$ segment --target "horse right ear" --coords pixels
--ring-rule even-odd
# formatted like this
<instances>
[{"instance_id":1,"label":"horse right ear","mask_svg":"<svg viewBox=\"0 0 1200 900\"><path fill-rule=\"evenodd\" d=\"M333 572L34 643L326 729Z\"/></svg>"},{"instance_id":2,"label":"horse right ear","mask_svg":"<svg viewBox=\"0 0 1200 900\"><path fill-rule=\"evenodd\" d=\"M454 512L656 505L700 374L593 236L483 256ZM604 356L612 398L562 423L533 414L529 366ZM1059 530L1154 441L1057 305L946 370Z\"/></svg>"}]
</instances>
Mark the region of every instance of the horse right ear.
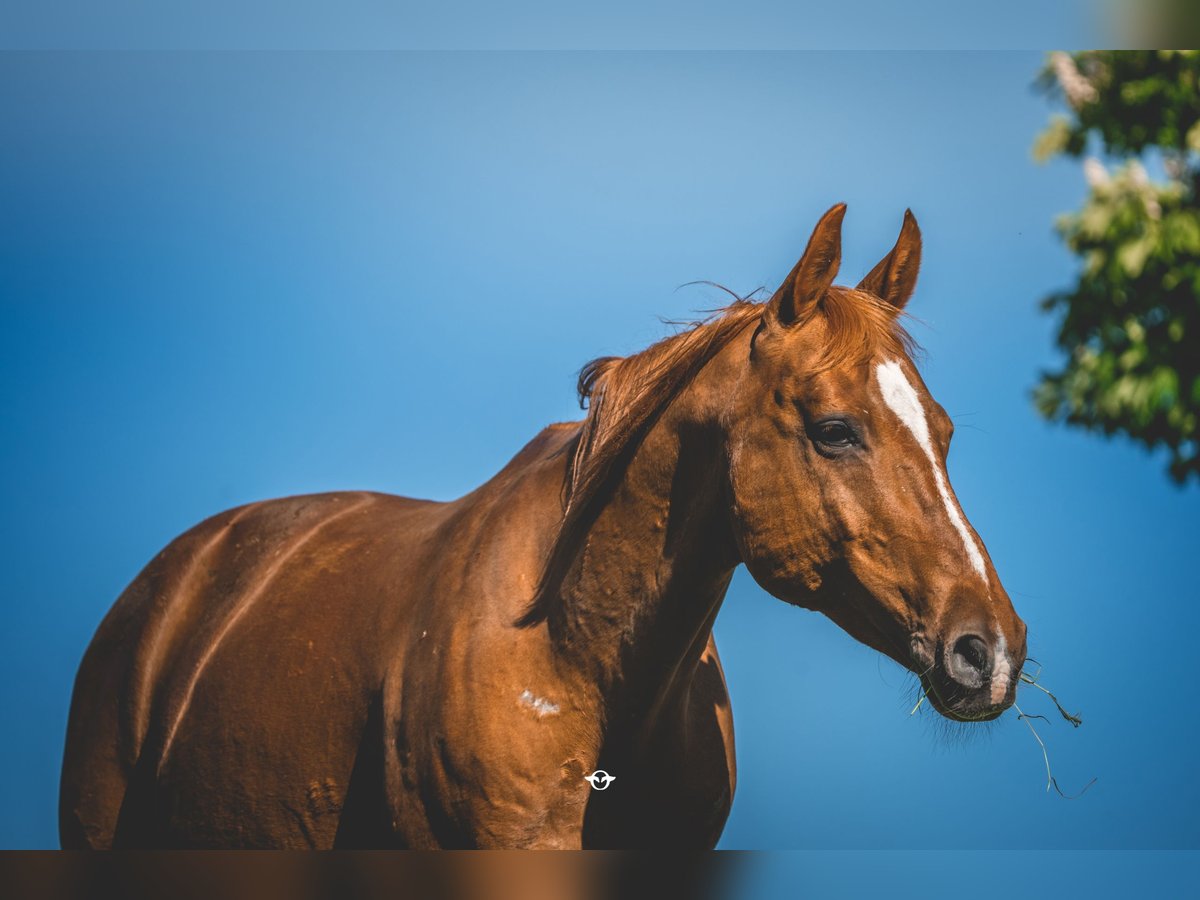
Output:
<instances>
[{"instance_id":1,"label":"horse right ear","mask_svg":"<svg viewBox=\"0 0 1200 900\"><path fill-rule=\"evenodd\" d=\"M899 310L903 309L915 289L922 251L922 236L915 217L910 210L906 210L900 234L894 247L860 282L858 289L873 294Z\"/></svg>"},{"instance_id":2,"label":"horse right ear","mask_svg":"<svg viewBox=\"0 0 1200 900\"><path fill-rule=\"evenodd\" d=\"M808 311L828 290L837 274L841 258L841 228L847 205L840 202L828 210L816 225L803 255L768 303L765 316L787 326L804 317Z\"/></svg>"}]
</instances>

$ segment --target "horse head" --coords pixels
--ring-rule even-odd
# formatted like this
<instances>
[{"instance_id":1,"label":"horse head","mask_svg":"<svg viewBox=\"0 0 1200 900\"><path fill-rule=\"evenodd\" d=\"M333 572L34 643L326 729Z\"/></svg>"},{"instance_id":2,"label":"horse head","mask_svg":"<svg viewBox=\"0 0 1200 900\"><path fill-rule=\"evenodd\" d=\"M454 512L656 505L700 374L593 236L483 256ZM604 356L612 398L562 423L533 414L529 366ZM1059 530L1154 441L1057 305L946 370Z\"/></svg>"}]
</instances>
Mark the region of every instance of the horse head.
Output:
<instances>
[{"instance_id":1,"label":"horse head","mask_svg":"<svg viewBox=\"0 0 1200 900\"><path fill-rule=\"evenodd\" d=\"M1011 705L1026 651L1026 627L1014 610L984 546L955 497L946 469L954 422L930 394L911 359L911 343L899 320L914 289L921 256L921 233L910 211L894 247L855 289L833 285L839 266L844 205L838 204L821 218L801 259L762 311L741 376L723 406L734 536L743 560L758 583L782 600L822 612L858 640L886 654L919 676L933 707L947 717L962 720L993 719Z\"/></svg>"}]
</instances>

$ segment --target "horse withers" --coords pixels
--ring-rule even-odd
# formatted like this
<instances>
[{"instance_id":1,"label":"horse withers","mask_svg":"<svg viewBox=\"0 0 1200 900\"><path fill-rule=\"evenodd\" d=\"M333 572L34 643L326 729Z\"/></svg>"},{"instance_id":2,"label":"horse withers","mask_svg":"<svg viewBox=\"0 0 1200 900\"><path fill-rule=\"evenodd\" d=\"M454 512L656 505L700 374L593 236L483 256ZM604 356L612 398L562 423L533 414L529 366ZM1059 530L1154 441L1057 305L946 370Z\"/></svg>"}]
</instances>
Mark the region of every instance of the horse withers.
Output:
<instances>
[{"instance_id":1,"label":"horse withers","mask_svg":"<svg viewBox=\"0 0 1200 900\"><path fill-rule=\"evenodd\" d=\"M900 316L914 289L921 253L920 230L909 212L895 246L855 289L837 286L843 204L821 218L800 261L767 303L743 301L630 357L599 359L584 369L579 388L589 407L583 422L548 426L490 481L456 501L440 503L359 491L258 502L216 515L173 541L134 579L101 624L78 670L59 795L63 847L713 847L732 803L736 776L731 708L711 628L736 565L744 563L759 584L781 600L822 612L853 636L917 674L932 706L950 719L994 719L1012 703L1025 654L1025 628L950 487L945 462L954 426L917 374ZM617 776L599 791L597 770Z\"/></svg>"}]
</instances>

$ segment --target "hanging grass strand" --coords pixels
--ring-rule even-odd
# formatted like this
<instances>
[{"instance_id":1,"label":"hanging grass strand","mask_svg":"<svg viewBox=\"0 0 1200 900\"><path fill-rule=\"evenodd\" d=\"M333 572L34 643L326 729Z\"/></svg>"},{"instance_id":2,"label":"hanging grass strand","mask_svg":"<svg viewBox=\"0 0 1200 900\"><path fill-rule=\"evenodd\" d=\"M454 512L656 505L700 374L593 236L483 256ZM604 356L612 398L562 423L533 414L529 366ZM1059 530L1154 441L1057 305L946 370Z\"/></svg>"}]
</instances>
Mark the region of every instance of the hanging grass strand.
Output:
<instances>
[{"instance_id":1,"label":"hanging grass strand","mask_svg":"<svg viewBox=\"0 0 1200 900\"><path fill-rule=\"evenodd\" d=\"M1076 794L1068 794L1062 789L1053 774L1046 743L1033 725L1033 720L1038 719L1050 725L1051 720L1045 715L1026 713L1014 702L1011 707L1015 710L1019 721L1023 721L1038 744L1041 750L1047 778L1045 791L1049 792L1052 787L1061 798L1071 800L1081 798L1096 782L1098 778L1093 778ZM1042 670L1041 664L1031 658L1027 658L1025 662L1036 666L1036 671L1031 674L1025 671L1019 672L1018 685L1031 685L1051 699L1060 715L1074 728L1082 726L1082 716L1077 713L1073 714L1068 712L1053 693L1039 683ZM914 705L909 713L910 717L915 716L927 700L933 695L931 702L940 700L935 687L925 681L926 672L917 675L919 694ZM935 708L940 710L945 704L939 703Z\"/></svg>"},{"instance_id":2,"label":"hanging grass strand","mask_svg":"<svg viewBox=\"0 0 1200 900\"><path fill-rule=\"evenodd\" d=\"M1026 715L1014 702L1013 707L1018 712L1018 720L1023 720L1039 745L1041 749L1047 774L1047 779L1046 791L1053 787L1060 797L1070 800L1077 799L1087 792L1097 779L1093 778L1076 794L1070 795L1064 792L1057 782L1052 773L1046 745L1032 724L1031 720L1037 718L1046 721L1046 717L1039 715Z\"/></svg>"},{"instance_id":3,"label":"hanging grass strand","mask_svg":"<svg viewBox=\"0 0 1200 900\"><path fill-rule=\"evenodd\" d=\"M1062 717L1069 722L1072 726L1077 728L1082 724L1082 720L1079 714L1072 714L1068 713L1058 700L1055 695L1037 682L1037 676L1031 677L1022 671L1020 678L1021 682L1031 685L1046 694L1054 703Z\"/></svg>"}]
</instances>

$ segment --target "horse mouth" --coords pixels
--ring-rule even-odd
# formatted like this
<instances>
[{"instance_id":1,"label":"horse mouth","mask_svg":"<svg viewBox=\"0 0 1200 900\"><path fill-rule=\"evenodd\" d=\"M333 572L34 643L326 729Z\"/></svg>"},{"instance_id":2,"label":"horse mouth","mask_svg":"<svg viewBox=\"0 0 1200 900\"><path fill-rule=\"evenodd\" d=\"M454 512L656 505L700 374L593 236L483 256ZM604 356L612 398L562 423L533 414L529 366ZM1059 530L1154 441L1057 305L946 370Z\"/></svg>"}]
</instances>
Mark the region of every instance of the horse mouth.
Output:
<instances>
[{"instance_id":1,"label":"horse mouth","mask_svg":"<svg viewBox=\"0 0 1200 900\"><path fill-rule=\"evenodd\" d=\"M989 630L978 627L960 628L935 639L915 634L910 637L910 671L917 675L922 695L920 703L928 702L941 716L956 722L971 723L992 721L1001 715L1015 703L1017 683L1025 660L1024 646L1020 647L1017 657L1009 653L1003 637L988 638Z\"/></svg>"},{"instance_id":2,"label":"horse mouth","mask_svg":"<svg viewBox=\"0 0 1200 900\"><path fill-rule=\"evenodd\" d=\"M940 715L952 721L963 723L978 723L992 721L999 717L1011 707L1015 699L1015 685L1010 685L1001 700L993 703L989 690L978 692L964 693L944 685L940 685L927 676L920 676L920 687L924 698Z\"/></svg>"}]
</instances>

